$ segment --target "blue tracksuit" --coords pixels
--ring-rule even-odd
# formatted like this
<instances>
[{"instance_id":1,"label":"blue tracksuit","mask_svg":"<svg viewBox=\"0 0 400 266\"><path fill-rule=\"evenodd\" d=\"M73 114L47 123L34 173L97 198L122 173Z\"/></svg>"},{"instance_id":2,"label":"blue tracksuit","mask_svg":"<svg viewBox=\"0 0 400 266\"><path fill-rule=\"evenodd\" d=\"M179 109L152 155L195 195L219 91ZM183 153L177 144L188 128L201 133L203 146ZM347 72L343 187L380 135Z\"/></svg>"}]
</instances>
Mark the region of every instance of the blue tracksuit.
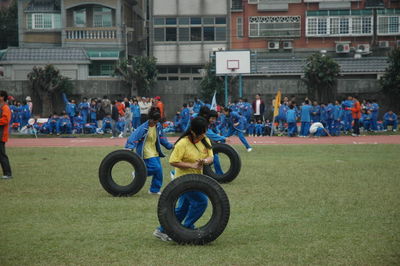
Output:
<instances>
[{"instance_id":1,"label":"blue tracksuit","mask_svg":"<svg viewBox=\"0 0 400 266\"><path fill-rule=\"evenodd\" d=\"M371 107L370 111L371 109L371 128L373 131L377 131L378 129L377 120L378 122L379 105L376 103L372 103Z\"/></svg>"},{"instance_id":2,"label":"blue tracksuit","mask_svg":"<svg viewBox=\"0 0 400 266\"><path fill-rule=\"evenodd\" d=\"M288 106L284 103L280 105L279 110L278 116L276 117L277 123L278 121L279 127L278 125L280 131L282 131L286 128L284 128L284 123L286 123L286 114L288 110Z\"/></svg>"},{"instance_id":3,"label":"blue tracksuit","mask_svg":"<svg viewBox=\"0 0 400 266\"><path fill-rule=\"evenodd\" d=\"M78 115L79 116L74 117L73 120L73 129L76 130L76 133L82 133L83 131L83 127L85 123L83 117Z\"/></svg>"},{"instance_id":4,"label":"blue tracksuit","mask_svg":"<svg viewBox=\"0 0 400 266\"><path fill-rule=\"evenodd\" d=\"M96 113L97 109L97 104L93 104L95 105L90 105L90 110L89 108L90 116L90 122L97 122L97 117Z\"/></svg>"},{"instance_id":5,"label":"blue tracksuit","mask_svg":"<svg viewBox=\"0 0 400 266\"><path fill-rule=\"evenodd\" d=\"M70 117L72 123L72 120L75 115L76 115L77 111L76 104L74 104L68 101L68 100L65 93L62 93L63 98L65 105L65 110L68 116Z\"/></svg>"},{"instance_id":6,"label":"blue tracksuit","mask_svg":"<svg viewBox=\"0 0 400 266\"><path fill-rule=\"evenodd\" d=\"M300 117L301 125L300 136L307 136L309 135L309 131L311 119L311 113L312 107L309 105L303 105L301 109Z\"/></svg>"},{"instance_id":7,"label":"blue tracksuit","mask_svg":"<svg viewBox=\"0 0 400 266\"><path fill-rule=\"evenodd\" d=\"M255 124L255 134L258 136L262 136L263 134L264 125L262 123L259 123Z\"/></svg>"},{"instance_id":8,"label":"blue tracksuit","mask_svg":"<svg viewBox=\"0 0 400 266\"><path fill-rule=\"evenodd\" d=\"M234 134L236 134L247 149L251 148L246 139L244 136L244 133L247 127L247 120L236 112L232 111L231 113L230 111L229 118L227 115L228 128L228 132L223 136L227 137L231 136ZM236 123L240 123L239 124L235 126Z\"/></svg>"},{"instance_id":9,"label":"blue tracksuit","mask_svg":"<svg viewBox=\"0 0 400 266\"><path fill-rule=\"evenodd\" d=\"M47 126L50 134L57 133L58 133L57 127L59 119L61 118L57 117L50 117L48 120L47 124L48 124Z\"/></svg>"},{"instance_id":10,"label":"blue tracksuit","mask_svg":"<svg viewBox=\"0 0 400 266\"><path fill-rule=\"evenodd\" d=\"M326 107L322 106L320 106L320 121L324 126L325 128L327 125L327 120L328 120Z\"/></svg>"},{"instance_id":11,"label":"blue tracksuit","mask_svg":"<svg viewBox=\"0 0 400 266\"><path fill-rule=\"evenodd\" d=\"M156 128L157 140L155 145L158 153L159 157L156 157L144 159L147 168L147 172L148 176L153 176L152 183L151 182L150 192L155 193L159 192L162 186L163 180L162 166L161 165L160 157L165 157L166 156L162 153L160 144L169 150L173 148L173 144L169 143L163 132L163 129L161 123L157 123ZM143 158L143 151L147 136L150 122L146 121L135 130L130 136L125 144L125 148L131 149L135 149L137 154Z\"/></svg>"},{"instance_id":12,"label":"blue tracksuit","mask_svg":"<svg viewBox=\"0 0 400 266\"><path fill-rule=\"evenodd\" d=\"M296 117L297 119L296 111L293 109L289 109L286 114L286 120L288 124L288 136L291 137L295 136L297 134L297 130Z\"/></svg>"},{"instance_id":13,"label":"blue tracksuit","mask_svg":"<svg viewBox=\"0 0 400 266\"><path fill-rule=\"evenodd\" d=\"M333 120L332 131L331 135L334 136L339 136L341 131L341 122L343 114L342 106L340 105L335 105L333 109Z\"/></svg>"},{"instance_id":14,"label":"blue tracksuit","mask_svg":"<svg viewBox=\"0 0 400 266\"><path fill-rule=\"evenodd\" d=\"M249 126L248 124L247 132L249 136L255 136L255 126L254 122L250 122Z\"/></svg>"},{"instance_id":15,"label":"blue tracksuit","mask_svg":"<svg viewBox=\"0 0 400 266\"><path fill-rule=\"evenodd\" d=\"M398 118L396 114L395 113L389 114L389 112L388 112L384 114L383 119L384 120L383 123L384 129L387 130L387 126L390 125L391 125L393 130L397 130L398 124Z\"/></svg>"},{"instance_id":16,"label":"blue tracksuit","mask_svg":"<svg viewBox=\"0 0 400 266\"><path fill-rule=\"evenodd\" d=\"M181 112L181 118L180 123L183 131L184 130L187 128L187 127L190 120L190 115L189 110L186 106L186 108L183 108Z\"/></svg>"},{"instance_id":17,"label":"blue tracksuit","mask_svg":"<svg viewBox=\"0 0 400 266\"><path fill-rule=\"evenodd\" d=\"M72 132L72 128L71 121L69 117L61 117L57 122L57 134L63 133L64 134L71 134Z\"/></svg>"},{"instance_id":18,"label":"blue tracksuit","mask_svg":"<svg viewBox=\"0 0 400 266\"><path fill-rule=\"evenodd\" d=\"M329 133L332 134L333 122L334 105L332 104L328 104L325 109L326 113L326 127Z\"/></svg>"},{"instance_id":19,"label":"blue tracksuit","mask_svg":"<svg viewBox=\"0 0 400 266\"><path fill-rule=\"evenodd\" d=\"M371 122L371 114L365 113L363 113L360 120L360 125L361 123L364 129L365 130L369 131L370 130Z\"/></svg>"},{"instance_id":20,"label":"blue tracksuit","mask_svg":"<svg viewBox=\"0 0 400 266\"><path fill-rule=\"evenodd\" d=\"M132 127L135 129L139 127L140 125L140 116L141 118L140 111L140 106L136 104L131 104L130 107L132 115Z\"/></svg>"},{"instance_id":21,"label":"blue tracksuit","mask_svg":"<svg viewBox=\"0 0 400 266\"><path fill-rule=\"evenodd\" d=\"M321 108L319 105L314 106L314 104L311 108L311 122L315 123L316 122L320 122Z\"/></svg>"},{"instance_id":22,"label":"blue tracksuit","mask_svg":"<svg viewBox=\"0 0 400 266\"><path fill-rule=\"evenodd\" d=\"M206 134L207 137L211 140L217 142L225 143L226 139L226 138L216 133L210 128L208 128ZM219 158L218 154L214 154L213 163L214 163L214 167L216 174L218 174L222 175L223 173L219 159Z\"/></svg>"},{"instance_id":23,"label":"blue tracksuit","mask_svg":"<svg viewBox=\"0 0 400 266\"><path fill-rule=\"evenodd\" d=\"M101 131L104 133L106 133L106 129L108 129L112 130L112 118L110 117L104 117L103 121L102 122L102 126Z\"/></svg>"},{"instance_id":24,"label":"blue tracksuit","mask_svg":"<svg viewBox=\"0 0 400 266\"><path fill-rule=\"evenodd\" d=\"M347 108L352 108L354 103L352 100L346 100L342 102L343 113L344 129L346 131L351 131L352 127L352 122L353 120L352 115L352 111L350 110L344 110Z\"/></svg>"},{"instance_id":25,"label":"blue tracksuit","mask_svg":"<svg viewBox=\"0 0 400 266\"><path fill-rule=\"evenodd\" d=\"M193 112L195 113L199 113L199 112L201 108L204 104L204 102L202 102L202 101L198 99L194 104L193 108Z\"/></svg>"},{"instance_id":26,"label":"blue tracksuit","mask_svg":"<svg viewBox=\"0 0 400 266\"><path fill-rule=\"evenodd\" d=\"M81 113L82 119L84 123L88 122L88 118L90 106L91 105L87 102L81 102L78 106L79 112Z\"/></svg>"},{"instance_id":27,"label":"blue tracksuit","mask_svg":"<svg viewBox=\"0 0 400 266\"><path fill-rule=\"evenodd\" d=\"M20 126L22 127L27 125L28 124L28 120L31 118L31 114L28 103L27 105L22 105L20 111L21 109L20 115L21 113L21 117Z\"/></svg>"}]
</instances>

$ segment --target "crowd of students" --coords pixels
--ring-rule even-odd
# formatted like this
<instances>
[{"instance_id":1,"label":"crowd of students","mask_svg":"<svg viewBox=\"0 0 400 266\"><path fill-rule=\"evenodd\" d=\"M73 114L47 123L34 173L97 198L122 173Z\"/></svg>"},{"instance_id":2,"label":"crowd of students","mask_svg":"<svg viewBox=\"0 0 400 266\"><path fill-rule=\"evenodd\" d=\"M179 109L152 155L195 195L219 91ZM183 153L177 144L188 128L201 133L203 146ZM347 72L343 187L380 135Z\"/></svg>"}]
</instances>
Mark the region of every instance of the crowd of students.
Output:
<instances>
[{"instance_id":1,"label":"crowd of students","mask_svg":"<svg viewBox=\"0 0 400 266\"><path fill-rule=\"evenodd\" d=\"M338 136L342 134L350 133L356 121L360 128L365 131L386 131L389 125L393 131L397 131L398 123L396 114L391 111L384 114L381 121L378 120L379 106L375 100L365 100L360 103L360 109L353 118L352 108L356 105L352 96L348 96L346 100L319 104L316 100L312 102L307 98L298 105L295 98L284 97L279 106L278 115L269 119L265 119L268 108L262 99L260 94L256 94L253 103L248 102L247 99L241 98L225 107L217 105L214 108L218 115L213 129L217 134L227 137L234 134L238 136L247 149L251 149L244 136L269 136L272 130L275 134L282 135L305 137L310 135L310 128L313 123L320 123L324 129L322 135ZM11 130L28 133L34 131L44 134L66 134L77 133L97 134L112 133L111 138L118 137L125 137L147 119L150 108L154 106L160 109L165 133L185 131L193 118L197 116L202 106L211 108L211 104L198 98L183 105L174 116L173 121L166 121L164 106L159 96L152 98L138 97L119 99L112 101L105 96L101 99L90 99L84 98L78 105L73 99L69 100L65 94L63 94L65 109L61 114L54 113L44 122L36 121L32 124L27 124L32 115L32 102L29 96L23 102L11 101L10 108L12 113ZM358 131L352 134L360 135ZM274 102L269 110L273 109Z\"/></svg>"},{"instance_id":2,"label":"crowd of students","mask_svg":"<svg viewBox=\"0 0 400 266\"><path fill-rule=\"evenodd\" d=\"M73 133L78 134L84 133L91 134L97 134L112 133L112 137L123 137L135 129L142 123L147 120L147 116L149 111L152 106L158 107L161 111L162 119L165 119L164 106L159 96L152 98L138 97L119 99L112 101L105 96L101 99L91 99L83 98L83 101L78 104L73 99L69 100L65 94L62 94L65 105L65 110L61 113L54 113L48 117L46 121L33 120L31 124L27 122L32 116L32 107L28 108L26 102L22 105L16 100L9 105L12 111L11 130L16 132L31 133L35 130L36 132L44 134L69 134Z\"/></svg>"}]
</instances>

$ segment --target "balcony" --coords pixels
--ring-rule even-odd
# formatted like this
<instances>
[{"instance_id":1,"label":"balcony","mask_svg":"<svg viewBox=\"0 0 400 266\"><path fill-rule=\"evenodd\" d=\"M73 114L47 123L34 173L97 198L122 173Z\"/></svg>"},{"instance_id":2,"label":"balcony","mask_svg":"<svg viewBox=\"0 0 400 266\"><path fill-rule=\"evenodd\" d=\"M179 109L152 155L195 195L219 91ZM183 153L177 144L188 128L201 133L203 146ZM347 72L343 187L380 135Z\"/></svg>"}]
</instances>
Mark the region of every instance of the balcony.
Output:
<instances>
[{"instance_id":1,"label":"balcony","mask_svg":"<svg viewBox=\"0 0 400 266\"><path fill-rule=\"evenodd\" d=\"M66 41L89 41L93 40L114 41L117 39L117 28L115 27L110 27L108 28L69 28L65 29L65 35Z\"/></svg>"}]
</instances>

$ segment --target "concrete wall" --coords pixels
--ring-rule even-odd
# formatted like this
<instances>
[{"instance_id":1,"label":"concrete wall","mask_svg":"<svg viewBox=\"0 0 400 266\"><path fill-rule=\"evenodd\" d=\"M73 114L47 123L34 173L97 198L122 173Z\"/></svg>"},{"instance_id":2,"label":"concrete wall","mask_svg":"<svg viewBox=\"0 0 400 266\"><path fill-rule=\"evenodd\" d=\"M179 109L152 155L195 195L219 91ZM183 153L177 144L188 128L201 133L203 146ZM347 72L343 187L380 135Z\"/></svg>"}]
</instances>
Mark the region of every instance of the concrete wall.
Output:
<instances>
[{"instance_id":1,"label":"concrete wall","mask_svg":"<svg viewBox=\"0 0 400 266\"><path fill-rule=\"evenodd\" d=\"M203 15L209 15L216 14L214 15L225 14L225 16L228 12L228 8L227 1L219 0L220 1L210 0L178 0L174 1L156 0L153 4L153 12L152 12L154 16L175 16L192 15L196 16Z\"/></svg>"},{"instance_id":2,"label":"concrete wall","mask_svg":"<svg viewBox=\"0 0 400 266\"><path fill-rule=\"evenodd\" d=\"M47 63L40 64L40 62L34 65L32 64L22 64L4 65L4 78L12 80L27 80L27 74L31 72L34 66L39 66L44 67ZM60 74L73 80L86 80L88 76L88 65L78 64L64 64L60 65L58 64L54 64L54 68L55 67L60 70Z\"/></svg>"},{"instance_id":3,"label":"concrete wall","mask_svg":"<svg viewBox=\"0 0 400 266\"><path fill-rule=\"evenodd\" d=\"M209 56L213 49L214 48L226 48L226 42L218 43L214 42L213 44L189 44L171 45L153 44L153 54L157 59L157 65L202 65L209 60Z\"/></svg>"},{"instance_id":4,"label":"concrete wall","mask_svg":"<svg viewBox=\"0 0 400 266\"><path fill-rule=\"evenodd\" d=\"M244 79L243 97L253 101L255 94L261 93L269 111L270 110L272 100L276 93L275 88L282 88L283 96L296 96L299 103L303 100L307 93L306 89L302 83L297 79L283 78L269 78L253 77ZM195 96L200 95L199 90L200 81L186 81L158 81L156 87L148 96L160 96L165 105L167 117L171 119L176 112L182 108L182 104L192 100ZM86 81L74 81L76 88L70 97L80 101L83 96L89 97L101 97L107 94L111 100L131 95L130 89L125 86L123 82L116 80L88 80ZM358 95L360 99L372 98L376 98L381 106L381 114L390 107L386 104L388 101L379 91L379 84L377 79L340 79L338 82L338 94L337 98L341 99L349 94ZM12 95L21 100L28 95L32 96L32 92L28 87L28 81L10 81L0 80L0 88L6 90ZM231 90L229 98L234 99L238 97L237 83ZM63 102L59 102L60 109L64 108ZM392 106L393 109L396 110L396 106ZM212 99L204 99L210 101Z\"/></svg>"}]
</instances>

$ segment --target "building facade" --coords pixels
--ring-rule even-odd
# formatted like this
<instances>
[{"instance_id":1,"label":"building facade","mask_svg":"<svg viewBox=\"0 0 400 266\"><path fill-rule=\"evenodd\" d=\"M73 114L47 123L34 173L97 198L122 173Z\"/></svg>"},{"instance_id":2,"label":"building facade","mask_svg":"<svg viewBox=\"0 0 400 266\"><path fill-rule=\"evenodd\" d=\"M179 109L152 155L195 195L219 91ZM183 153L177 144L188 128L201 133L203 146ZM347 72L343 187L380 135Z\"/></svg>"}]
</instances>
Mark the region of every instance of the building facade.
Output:
<instances>
[{"instance_id":1,"label":"building facade","mask_svg":"<svg viewBox=\"0 0 400 266\"><path fill-rule=\"evenodd\" d=\"M149 23L150 29L150 54L157 58L159 80L192 80L201 79L201 70L209 59L210 52L217 49L228 49L229 45L229 14L230 0L178 0L174 1L158 0L153 0L149 2L150 17Z\"/></svg>"},{"instance_id":2,"label":"building facade","mask_svg":"<svg viewBox=\"0 0 400 266\"><path fill-rule=\"evenodd\" d=\"M232 0L231 25L231 49L249 49L269 54L270 57L280 57L297 55L302 52L312 52L324 50L339 57L352 57L357 50L363 55L382 56L391 48L400 46L400 1L386 0L283 0Z\"/></svg>"},{"instance_id":3,"label":"building facade","mask_svg":"<svg viewBox=\"0 0 400 266\"><path fill-rule=\"evenodd\" d=\"M61 72L73 79L86 79L110 77L113 73L115 64L119 59L137 55L145 55L147 36L145 31L146 11L145 0L102 0L90 1L68 0L18 0L19 49L30 49L24 52L46 54L45 58L39 62L53 63L56 61ZM26 74L30 72L32 64L36 64L38 61L27 61L28 56L11 57L15 60L11 62L5 50L0 62L5 66L5 78L16 79L26 79ZM82 49L89 60L81 56L79 63L86 62L86 70L82 71L82 65L75 64L76 74L67 71L74 63L69 60L68 66L60 65L57 59L62 54L74 53L78 49ZM18 73L14 66L19 64ZM18 63L16 58L24 58ZM11 51L15 54L22 54L15 51ZM54 54L54 60L52 60L51 54ZM22 65L26 65L25 69Z\"/></svg>"}]
</instances>

